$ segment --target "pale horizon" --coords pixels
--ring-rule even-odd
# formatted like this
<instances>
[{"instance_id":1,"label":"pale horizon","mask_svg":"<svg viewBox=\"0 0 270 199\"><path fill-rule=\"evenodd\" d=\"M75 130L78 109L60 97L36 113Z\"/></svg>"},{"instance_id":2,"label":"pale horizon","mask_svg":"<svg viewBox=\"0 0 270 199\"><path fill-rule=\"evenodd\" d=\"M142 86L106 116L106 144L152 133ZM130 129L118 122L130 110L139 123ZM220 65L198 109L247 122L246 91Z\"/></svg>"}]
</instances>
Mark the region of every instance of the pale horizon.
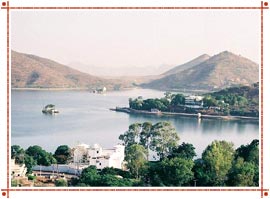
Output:
<instances>
[{"instance_id":1,"label":"pale horizon","mask_svg":"<svg viewBox=\"0 0 270 199\"><path fill-rule=\"evenodd\" d=\"M12 11L11 16L11 49L23 53L31 54L50 59L65 65L70 65L72 63L80 63L83 65L112 69L137 67L135 68L148 67L158 67L164 65L171 67L177 66L189 61L203 54L207 54L211 56L227 50L235 54L240 55L258 63L260 59L260 20L258 11L237 11L233 10L219 11L215 10L211 11L201 10L192 11L180 10L176 11L168 10L135 10L97 10L93 11ZM79 66L74 69L83 70Z\"/></svg>"}]
</instances>

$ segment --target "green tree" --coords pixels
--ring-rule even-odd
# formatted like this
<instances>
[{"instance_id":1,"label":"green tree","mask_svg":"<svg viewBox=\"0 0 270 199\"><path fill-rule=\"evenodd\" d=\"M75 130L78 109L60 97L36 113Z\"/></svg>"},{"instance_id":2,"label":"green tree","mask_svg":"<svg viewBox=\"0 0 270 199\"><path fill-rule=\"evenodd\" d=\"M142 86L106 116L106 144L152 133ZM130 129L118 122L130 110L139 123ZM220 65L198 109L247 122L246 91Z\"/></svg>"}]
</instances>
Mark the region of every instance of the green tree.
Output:
<instances>
[{"instance_id":1,"label":"green tree","mask_svg":"<svg viewBox=\"0 0 270 199\"><path fill-rule=\"evenodd\" d=\"M158 109L162 111L166 111L168 108L169 102L168 100L164 98L165 99L147 99L143 101L142 108L143 110L147 110L150 111L152 109Z\"/></svg>"},{"instance_id":2,"label":"green tree","mask_svg":"<svg viewBox=\"0 0 270 199\"><path fill-rule=\"evenodd\" d=\"M17 179L11 179L11 187L17 187L19 184Z\"/></svg>"},{"instance_id":3,"label":"green tree","mask_svg":"<svg viewBox=\"0 0 270 199\"><path fill-rule=\"evenodd\" d=\"M254 164L254 163L244 161L244 159L240 157L236 159L228 175L228 180L227 184L230 186L245 186L243 187L252 186L256 186L258 185L254 182L254 178L256 174L256 167Z\"/></svg>"},{"instance_id":4,"label":"green tree","mask_svg":"<svg viewBox=\"0 0 270 199\"><path fill-rule=\"evenodd\" d=\"M241 157L246 161L252 162L257 165L259 164L259 141L258 139L254 139L251 143L246 145L242 145L238 148L236 150L236 158L239 157Z\"/></svg>"},{"instance_id":5,"label":"green tree","mask_svg":"<svg viewBox=\"0 0 270 199\"><path fill-rule=\"evenodd\" d=\"M122 176L124 178L130 178L132 177L130 173L131 172L125 171L121 169L110 167L106 167L104 168L100 171L100 175L111 175Z\"/></svg>"},{"instance_id":6,"label":"green tree","mask_svg":"<svg viewBox=\"0 0 270 199\"><path fill-rule=\"evenodd\" d=\"M100 176L96 168L96 166L92 166L92 165L84 169L83 170L80 177L79 183L82 183L89 186L98 186L100 181Z\"/></svg>"},{"instance_id":7,"label":"green tree","mask_svg":"<svg viewBox=\"0 0 270 199\"><path fill-rule=\"evenodd\" d=\"M54 154L55 159L56 159L58 164L67 164L71 158L71 149L66 145L60 145L62 146L58 146Z\"/></svg>"},{"instance_id":8,"label":"green tree","mask_svg":"<svg viewBox=\"0 0 270 199\"><path fill-rule=\"evenodd\" d=\"M203 99L203 103L205 107L217 106L218 104L218 103L215 98L211 97L213 96L207 95L209 96L205 96Z\"/></svg>"},{"instance_id":9,"label":"green tree","mask_svg":"<svg viewBox=\"0 0 270 199\"><path fill-rule=\"evenodd\" d=\"M185 98L183 94L175 94L177 95L173 95L172 98L171 105L174 106L178 106L185 105Z\"/></svg>"},{"instance_id":10,"label":"green tree","mask_svg":"<svg viewBox=\"0 0 270 199\"><path fill-rule=\"evenodd\" d=\"M185 159L192 159L196 156L195 147L191 144L183 142L183 143L176 148L174 148L173 147L172 152L168 157L169 158L179 157Z\"/></svg>"},{"instance_id":11,"label":"green tree","mask_svg":"<svg viewBox=\"0 0 270 199\"><path fill-rule=\"evenodd\" d=\"M232 166L233 156L234 158L234 153L233 144L225 141L213 141L211 145L208 145L208 146L204 151L202 155L202 162L200 162L202 170L203 171L198 171L195 176L199 179L199 185L202 181L202 184L206 184L210 186L224 186L227 179L227 175Z\"/></svg>"},{"instance_id":12,"label":"green tree","mask_svg":"<svg viewBox=\"0 0 270 199\"><path fill-rule=\"evenodd\" d=\"M171 101L173 96L171 92L167 91L164 93L165 98L170 101Z\"/></svg>"},{"instance_id":13,"label":"green tree","mask_svg":"<svg viewBox=\"0 0 270 199\"><path fill-rule=\"evenodd\" d=\"M242 96L238 96L237 98L238 106L243 107L247 105L248 103L248 99Z\"/></svg>"},{"instance_id":14,"label":"green tree","mask_svg":"<svg viewBox=\"0 0 270 199\"><path fill-rule=\"evenodd\" d=\"M47 153L48 158L50 166L52 164L57 164L57 160L55 158L52 153Z\"/></svg>"},{"instance_id":15,"label":"green tree","mask_svg":"<svg viewBox=\"0 0 270 199\"><path fill-rule=\"evenodd\" d=\"M36 146L31 146L26 150L26 154L32 157L36 161L38 165L41 165L48 166L54 163L56 163L55 157L54 159L52 155L52 154L49 153L44 150L39 146L35 145Z\"/></svg>"},{"instance_id":16,"label":"green tree","mask_svg":"<svg viewBox=\"0 0 270 199\"><path fill-rule=\"evenodd\" d=\"M250 144L246 145L241 145L236 151L235 157L236 159L240 157L244 159L245 163L246 162L252 163L255 167L255 172L253 180L254 183L253 184L257 186L259 186L259 141L258 139L254 139Z\"/></svg>"},{"instance_id":17,"label":"green tree","mask_svg":"<svg viewBox=\"0 0 270 199\"><path fill-rule=\"evenodd\" d=\"M12 145L11 148L11 158L14 159L15 159L15 163L18 164L23 164L24 162L25 152L23 148L22 148L18 145Z\"/></svg>"},{"instance_id":18,"label":"green tree","mask_svg":"<svg viewBox=\"0 0 270 199\"><path fill-rule=\"evenodd\" d=\"M162 159L166 157L171 153L173 148L175 148L178 144L178 142L180 139L175 129L170 122L160 122L153 125L152 129L150 145L150 149L157 153L160 158Z\"/></svg>"},{"instance_id":19,"label":"green tree","mask_svg":"<svg viewBox=\"0 0 270 199\"><path fill-rule=\"evenodd\" d=\"M127 150L130 146L134 144L138 144L140 140L140 136L142 125L139 123L135 123L130 125L128 131L126 131L123 135L122 133L119 137L119 140L123 141L125 146L125 150Z\"/></svg>"},{"instance_id":20,"label":"green tree","mask_svg":"<svg viewBox=\"0 0 270 199\"><path fill-rule=\"evenodd\" d=\"M163 183L162 179L161 178L162 169L161 165L161 161L150 161L152 162L148 162L148 168L145 178L148 184L152 186L166 186Z\"/></svg>"},{"instance_id":21,"label":"green tree","mask_svg":"<svg viewBox=\"0 0 270 199\"><path fill-rule=\"evenodd\" d=\"M106 175L101 175L101 177L100 181L99 186L106 186L119 187L123 187L127 186L129 187L133 185L132 181L129 179L122 178L121 176L114 175L108 174L104 174Z\"/></svg>"},{"instance_id":22,"label":"green tree","mask_svg":"<svg viewBox=\"0 0 270 199\"><path fill-rule=\"evenodd\" d=\"M149 159L149 150L151 137L152 133L151 134L152 126L153 126L152 123L148 122L144 122L142 125L142 129L140 135L140 145L144 146L144 147L147 151L147 159Z\"/></svg>"},{"instance_id":23,"label":"green tree","mask_svg":"<svg viewBox=\"0 0 270 199\"><path fill-rule=\"evenodd\" d=\"M142 109L143 104L143 100L137 98L133 100L132 98L129 98L129 107L133 109L140 110Z\"/></svg>"},{"instance_id":24,"label":"green tree","mask_svg":"<svg viewBox=\"0 0 270 199\"><path fill-rule=\"evenodd\" d=\"M160 180L161 178L163 184L167 186L178 186L189 185L189 183L194 177L194 175L192 169L194 164L192 160L190 159L185 159L178 157L174 157L176 158L169 159L165 158L161 163L161 167Z\"/></svg>"},{"instance_id":25,"label":"green tree","mask_svg":"<svg viewBox=\"0 0 270 199\"><path fill-rule=\"evenodd\" d=\"M127 167L132 175L137 179L141 177L145 171L147 166L147 151L143 146L138 144L133 144L135 145L130 146L127 151L126 154L125 159L127 162Z\"/></svg>"},{"instance_id":26,"label":"green tree","mask_svg":"<svg viewBox=\"0 0 270 199\"><path fill-rule=\"evenodd\" d=\"M55 180L55 186L58 187L67 187L68 185L67 180L63 179L59 179Z\"/></svg>"},{"instance_id":27,"label":"green tree","mask_svg":"<svg viewBox=\"0 0 270 199\"><path fill-rule=\"evenodd\" d=\"M37 161L36 160L35 161L33 157L28 155L29 154L25 154L24 161L25 165L27 169L27 173L30 173L28 174L32 173L32 170L33 166L37 165Z\"/></svg>"}]
</instances>

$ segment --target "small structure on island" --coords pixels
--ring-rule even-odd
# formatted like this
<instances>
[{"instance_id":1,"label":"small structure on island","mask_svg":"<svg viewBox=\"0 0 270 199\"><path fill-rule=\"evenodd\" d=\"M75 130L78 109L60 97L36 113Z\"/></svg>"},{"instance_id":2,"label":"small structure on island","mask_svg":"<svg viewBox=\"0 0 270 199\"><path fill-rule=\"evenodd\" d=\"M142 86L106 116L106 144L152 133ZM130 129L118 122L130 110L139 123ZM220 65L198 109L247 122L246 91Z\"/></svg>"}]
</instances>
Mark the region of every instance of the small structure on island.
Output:
<instances>
[{"instance_id":1,"label":"small structure on island","mask_svg":"<svg viewBox=\"0 0 270 199\"><path fill-rule=\"evenodd\" d=\"M52 114L59 113L59 111L55 109L55 105L51 104L46 105L42 110L42 113L48 114Z\"/></svg>"},{"instance_id":2,"label":"small structure on island","mask_svg":"<svg viewBox=\"0 0 270 199\"><path fill-rule=\"evenodd\" d=\"M91 147L88 145L84 144L80 144L75 147L74 151L73 162L74 164L78 164L89 165L87 166L93 165L97 167L97 169L102 169L106 167L111 167L121 169L123 168L123 162L125 157L124 152L125 147L124 146L119 144L110 149L105 149L100 146L101 145L95 144Z\"/></svg>"},{"instance_id":3,"label":"small structure on island","mask_svg":"<svg viewBox=\"0 0 270 199\"><path fill-rule=\"evenodd\" d=\"M93 90L93 93L103 94L104 93L107 91L107 88L105 87L101 88L100 88Z\"/></svg>"},{"instance_id":4,"label":"small structure on island","mask_svg":"<svg viewBox=\"0 0 270 199\"><path fill-rule=\"evenodd\" d=\"M185 107L197 109L203 108L203 97L201 96L195 96L191 95L193 96L186 96L185 99Z\"/></svg>"},{"instance_id":5,"label":"small structure on island","mask_svg":"<svg viewBox=\"0 0 270 199\"><path fill-rule=\"evenodd\" d=\"M149 111L152 113L157 114L161 114L161 111L159 109L153 108Z\"/></svg>"}]
</instances>

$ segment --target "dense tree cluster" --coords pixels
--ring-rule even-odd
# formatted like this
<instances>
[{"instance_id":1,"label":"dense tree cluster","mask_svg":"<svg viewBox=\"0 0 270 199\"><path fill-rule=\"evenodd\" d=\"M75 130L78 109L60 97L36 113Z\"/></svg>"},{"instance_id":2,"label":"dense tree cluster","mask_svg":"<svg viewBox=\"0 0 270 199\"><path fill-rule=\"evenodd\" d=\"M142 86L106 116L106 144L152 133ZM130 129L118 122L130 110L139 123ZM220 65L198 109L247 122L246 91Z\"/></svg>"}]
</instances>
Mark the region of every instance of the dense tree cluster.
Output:
<instances>
[{"instance_id":1,"label":"dense tree cluster","mask_svg":"<svg viewBox=\"0 0 270 199\"><path fill-rule=\"evenodd\" d=\"M257 146L253 145L252 143L234 150L232 143L224 141L214 141L204 150L202 157L194 160L195 152L192 144L184 143L175 148L173 154L159 161L147 161L145 149L138 144L131 145L127 157L127 171L111 168L106 168L102 170L97 170L95 166L91 166L83 170L83 171L79 179L72 182L72 186L157 186L258 186L259 179L258 168L258 162L254 163L251 159L246 160L237 152L242 147L252 148L252 151L256 151ZM248 151L246 155L254 160L257 159L259 154ZM257 140L252 141L257 143Z\"/></svg>"},{"instance_id":2,"label":"dense tree cluster","mask_svg":"<svg viewBox=\"0 0 270 199\"><path fill-rule=\"evenodd\" d=\"M149 122L144 122L146 123L135 123L129 126L129 129L125 133L120 135L119 138L124 143L126 151L127 152L132 145L137 144L141 145L146 151L147 157L149 157L149 149L157 153L158 157L162 159L169 155L173 149L177 146L180 139L175 129L170 122L159 122L153 125L153 124Z\"/></svg>"},{"instance_id":3,"label":"dense tree cluster","mask_svg":"<svg viewBox=\"0 0 270 199\"><path fill-rule=\"evenodd\" d=\"M168 92L164 93L165 97L158 99L159 98L151 99L147 99L143 100L142 98L135 98L134 101L131 97L129 100L129 107L133 109L140 110L144 110L151 111L151 109L157 109L163 111L170 111L178 107L178 108L183 106L185 103L185 98L183 94L172 94Z\"/></svg>"},{"instance_id":4,"label":"dense tree cluster","mask_svg":"<svg viewBox=\"0 0 270 199\"><path fill-rule=\"evenodd\" d=\"M87 186L103 186L101 187L108 186L113 186L117 187L126 186L136 186L138 182L136 179L131 178L131 176L129 172L114 168L105 168L102 170L97 170L96 166L89 166L89 167L83 170L81 174L79 179L75 179L71 182L71 186L78 186L82 187Z\"/></svg>"},{"instance_id":5,"label":"dense tree cluster","mask_svg":"<svg viewBox=\"0 0 270 199\"><path fill-rule=\"evenodd\" d=\"M123 141L126 147L126 153L127 167L133 178L140 179L145 186L232 186L257 186L259 181L259 171L258 167L259 163L259 145L258 140L253 140L250 144L241 146L235 150L232 143L225 141L213 141L204 151L200 159L193 159L196 157L195 148L191 143L183 143L180 145L173 141L176 132L169 123L163 123L152 124L148 122L143 124L139 123L130 125L129 130L118 138ZM149 151L156 152L160 158L158 161L147 161ZM156 133L156 131L162 132L163 137Z\"/></svg>"},{"instance_id":6,"label":"dense tree cluster","mask_svg":"<svg viewBox=\"0 0 270 199\"><path fill-rule=\"evenodd\" d=\"M214 141L206 147L200 158L196 159L195 147L189 143L183 143L179 145L179 138L177 133L171 124L167 122L161 122L154 124L149 122L132 124L126 132L118 137L125 146L125 170L110 168L106 168L99 170L94 166L90 166L84 169L79 178L68 182L64 180L59 180L55 181L55 186L133 186L259 186L259 140L254 140L249 144L241 146L235 150L232 142L224 141ZM31 173L33 165L42 165L46 166L57 163L61 164L69 162L71 157L71 150L68 146L64 145L58 147L54 154L48 153L39 146L31 146L25 150L16 144L11 147L11 156L17 164L26 164L28 173ZM151 160L150 155L159 156L155 161Z\"/></svg>"},{"instance_id":7,"label":"dense tree cluster","mask_svg":"<svg viewBox=\"0 0 270 199\"><path fill-rule=\"evenodd\" d=\"M205 95L204 100L204 105L207 106L218 106L224 111L232 115L248 116L252 116L257 117L259 114L259 83L256 83L250 86L243 86L227 88L220 91Z\"/></svg>"},{"instance_id":8,"label":"dense tree cluster","mask_svg":"<svg viewBox=\"0 0 270 199\"><path fill-rule=\"evenodd\" d=\"M145 100L140 97L134 99L130 98L129 101L129 107L136 110L140 110L151 111L151 109L157 109L161 111L168 112L178 112L195 113L199 112L207 114L231 115L238 116L247 116L258 117L259 113L259 89L258 84L255 84L251 86L243 86L228 88L222 90L217 92L205 94L203 97L203 108L199 109L189 108L191 107L185 107L185 96L182 94L173 94L169 92L164 93L164 97L160 98L150 99L145 99Z\"/></svg>"},{"instance_id":9,"label":"dense tree cluster","mask_svg":"<svg viewBox=\"0 0 270 199\"><path fill-rule=\"evenodd\" d=\"M55 163L61 164L65 164L70 160L71 156L71 149L66 145L62 145L58 147L54 154L51 153L46 151L41 147L36 145L28 147L26 150L17 145L12 145L11 148L11 158L14 159L16 164L25 164L25 165L27 169L27 173L32 173L32 170L33 166L38 165L49 166L52 164L57 164Z\"/></svg>"}]
</instances>

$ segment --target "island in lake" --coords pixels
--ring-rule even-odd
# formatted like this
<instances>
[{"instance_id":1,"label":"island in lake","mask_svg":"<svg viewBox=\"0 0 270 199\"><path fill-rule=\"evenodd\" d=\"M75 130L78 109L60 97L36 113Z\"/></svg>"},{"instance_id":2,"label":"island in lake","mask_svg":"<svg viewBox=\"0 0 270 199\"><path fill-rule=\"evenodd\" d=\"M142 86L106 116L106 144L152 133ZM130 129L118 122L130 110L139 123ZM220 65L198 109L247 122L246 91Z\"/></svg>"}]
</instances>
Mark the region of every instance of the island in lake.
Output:
<instances>
[{"instance_id":1,"label":"island in lake","mask_svg":"<svg viewBox=\"0 0 270 199\"><path fill-rule=\"evenodd\" d=\"M133 114L143 114L160 115L183 116L191 116L201 118L211 118L234 119L242 119L259 120L259 83L256 83L251 86L243 86L227 88L216 92L203 94L202 96L196 95L184 95L180 93L174 94L170 92L166 92L163 98L148 99L144 99L140 96L134 99L130 98L129 101L129 107L117 107L111 110Z\"/></svg>"}]
</instances>

